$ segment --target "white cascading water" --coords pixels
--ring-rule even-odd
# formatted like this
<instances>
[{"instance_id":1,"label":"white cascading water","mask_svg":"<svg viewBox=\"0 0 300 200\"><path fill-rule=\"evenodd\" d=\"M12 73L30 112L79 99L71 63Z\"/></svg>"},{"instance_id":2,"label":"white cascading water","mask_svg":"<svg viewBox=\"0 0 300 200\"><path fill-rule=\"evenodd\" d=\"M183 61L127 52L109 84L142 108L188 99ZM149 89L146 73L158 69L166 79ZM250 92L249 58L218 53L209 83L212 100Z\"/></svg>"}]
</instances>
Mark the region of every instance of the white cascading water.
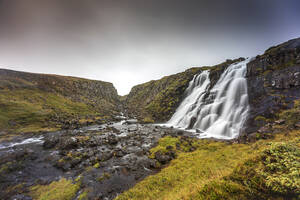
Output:
<instances>
[{"instance_id":1,"label":"white cascading water","mask_svg":"<svg viewBox=\"0 0 300 200\"><path fill-rule=\"evenodd\" d=\"M210 83L209 76L209 71L207 70L195 76L186 90L186 96L172 117L166 124L178 128L183 128L193 130L198 130L202 132L198 137L212 137L226 139L231 139L237 137L241 131L244 123L246 119L249 108L248 102L247 83L245 78L247 66L245 65L250 61L248 59L244 61L230 65L223 73L218 81L210 91L209 90Z\"/></svg>"}]
</instances>

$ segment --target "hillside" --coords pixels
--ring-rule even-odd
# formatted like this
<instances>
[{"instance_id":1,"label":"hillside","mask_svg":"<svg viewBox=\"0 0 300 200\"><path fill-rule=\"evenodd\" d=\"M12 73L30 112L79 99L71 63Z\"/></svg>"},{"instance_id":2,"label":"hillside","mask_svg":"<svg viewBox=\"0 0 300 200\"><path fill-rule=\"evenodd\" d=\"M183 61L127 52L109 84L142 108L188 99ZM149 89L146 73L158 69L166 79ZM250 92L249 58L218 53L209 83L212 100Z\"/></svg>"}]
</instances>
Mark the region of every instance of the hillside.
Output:
<instances>
[{"instance_id":1,"label":"hillside","mask_svg":"<svg viewBox=\"0 0 300 200\"><path fill-rule=\"evenodd\" d=\"M88 121L103 120L101 119L109 118L118 111L119 98L116 90L112 84L107 82L90 80L79 78L54 75L28 73L2 69L0 69L0 129L3 131L34 132L44 130L51 130L81 125L80 123L84 124Z\"/></svg>"}]
</instances>

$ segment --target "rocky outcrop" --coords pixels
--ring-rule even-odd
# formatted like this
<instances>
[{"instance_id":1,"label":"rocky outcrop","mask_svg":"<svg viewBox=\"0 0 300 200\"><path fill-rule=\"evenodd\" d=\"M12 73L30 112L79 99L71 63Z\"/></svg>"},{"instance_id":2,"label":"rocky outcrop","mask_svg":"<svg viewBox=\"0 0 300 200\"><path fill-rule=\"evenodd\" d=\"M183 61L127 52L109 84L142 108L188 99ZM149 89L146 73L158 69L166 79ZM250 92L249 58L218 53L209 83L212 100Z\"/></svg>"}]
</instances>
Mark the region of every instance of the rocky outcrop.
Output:
<instances>
[{"instance_id":1,"label":"rocky outcrop","mask_svg":"<svg viewBox=\"0 0 300 200\"><path fill-rule=\"evenodd\" d=\"M292 108L294 105L294 100L300 99L300 38L298 38L270 48L262 55L258 56L247 64L247 76L250 111L249 119L246 124L246 133L255 132L268 121L273 121L278 118L278 113L283 110Z\"/></svg>"}]
</instances>

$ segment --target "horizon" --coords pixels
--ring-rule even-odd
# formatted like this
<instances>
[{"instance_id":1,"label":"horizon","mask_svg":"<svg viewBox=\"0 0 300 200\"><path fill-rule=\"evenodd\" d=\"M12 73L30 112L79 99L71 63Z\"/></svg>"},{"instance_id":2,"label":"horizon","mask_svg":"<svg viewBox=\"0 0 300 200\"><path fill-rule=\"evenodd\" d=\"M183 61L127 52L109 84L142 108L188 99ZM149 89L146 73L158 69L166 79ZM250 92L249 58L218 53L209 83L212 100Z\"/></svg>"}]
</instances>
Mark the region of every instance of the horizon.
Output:
<instances>
[{"instance_id":1,"label":"horizon","mask_svg":"<svg viewBox=\"0 0 300 200\"><path fill-rule=\"evenodd\" d=\"M138 83L130 88L129 92L125 94L120 94L117 88L113 82L102 80L85 77L61 74L53 73L34 72L30 71L19 70L11 69L3 67L0 66L0 69L16 71L26 73L31 73L43 75L53 75L69 77L80 78L97 81L107 82L112 84L117 91L118 95L120 96L124 96L128 95L133 87L138 85L141 84L149 82L154 80L158 80L166 76L169 76L178 73L183 72L188 69L195 67L199 68L204 67L212 67L215 65L216 65L220 64L224 62L228 59L234 60L235 59L239 58L241 57L238 57L234 58L228 58L222 61L211 65L191 66L180 71L169 74L163 75L162 76L157 78L157 79L146 80L145 82ZM292 38L287 40L273 45L265 49L260 53L256 55L262 55L267 49L285 42L299 38L300 38L300 37L295 37L297 38ZM252 58L256 56L249 56L247 57L242 57L245 58Z\"/></svg>"},{"instance_id":2,"label":"horizon","mask_svg":"<svg viewBox=\"0 0 300 200\"><path fill-rule=\"evenodd\" d=\"M241 2L232 0L224 2L215 0L209 2L205 0L199 1L190 0L183 2L175 0L141 2L137 0L127 0L120 2L102 1L60 1L56 0L46 1L31 0L26 2L1 0L0 5L0 25L5 28L0 30L0 68L34 73L51 74L84 78L103 81L112 83L121 96L128 94L131 88L136 85L161 78L165 76L181 72L192 67L210 66L218 64L228 59L234 59L240 57L253 57L262 53L270 47L300 36L300 27L298 27L300 3L295 0L284 1L274 0L269 0L262 2L258 0Z\"/></svg>"}]
</instances>

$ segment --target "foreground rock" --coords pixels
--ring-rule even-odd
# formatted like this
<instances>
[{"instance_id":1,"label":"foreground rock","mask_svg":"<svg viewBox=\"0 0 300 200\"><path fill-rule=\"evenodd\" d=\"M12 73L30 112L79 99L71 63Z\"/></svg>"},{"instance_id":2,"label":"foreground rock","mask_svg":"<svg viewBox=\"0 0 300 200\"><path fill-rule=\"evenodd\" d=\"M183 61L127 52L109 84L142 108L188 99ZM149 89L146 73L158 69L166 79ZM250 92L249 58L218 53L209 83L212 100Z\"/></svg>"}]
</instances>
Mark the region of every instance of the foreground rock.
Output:
<instances>
[{"instance_id":1,"label":"foreground rock","mask_svg":"<svg viewBox=\"0 0 300 200\"><path fill-rule=\"evenodd\" d=\"M128 189L145 177L156 172L162 164L166 164L176 156L170 147L168 154L157 154L154 158L150 158L150 154L149 150L157 144L159 139L167 135L175 136L189 134L185 132L172 129L157 127L150 125L130 124L116 123L86 127L76 130L72 130L48 133L44 136L43 143L40 142L21 145L17 145L12 148L2 148L0 151L0 183L0 199L14 199L18 195L24 195L17 198L26 199L31 199L30 194L31 187L35 185L46 185L59 180L63 177L69 180L80 180L80 189L77 190L76 196L88 190L87 198L92 199L112 199L118 194ZM16 191L11 189L17 186L21 188Z\"/></svg>"}]
</instances>

